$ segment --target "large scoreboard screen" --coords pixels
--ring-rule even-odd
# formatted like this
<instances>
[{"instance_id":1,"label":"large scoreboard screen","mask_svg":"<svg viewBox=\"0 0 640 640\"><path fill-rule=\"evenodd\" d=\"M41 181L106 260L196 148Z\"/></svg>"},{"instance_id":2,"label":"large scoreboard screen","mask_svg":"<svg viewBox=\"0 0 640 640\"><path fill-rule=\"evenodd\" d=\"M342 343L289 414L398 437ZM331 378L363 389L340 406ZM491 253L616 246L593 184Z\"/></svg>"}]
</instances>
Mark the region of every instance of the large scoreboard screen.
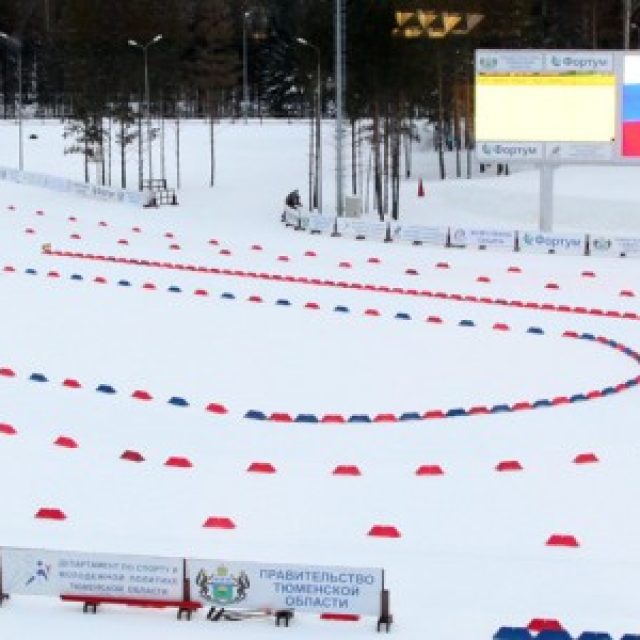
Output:
<instances>
[{"instance_id":1,"label":"large scoreboard screen","mask_svg":"<svg viewBox=\"0 0 640 640\"><path fill-rule=\"evenodd\" d=\"M622 52L598 51L481 50L476 52L475 105L475 134L479 157L533 160L611 162L640 158L640 55Z\"/></svg>"}]
</instances>

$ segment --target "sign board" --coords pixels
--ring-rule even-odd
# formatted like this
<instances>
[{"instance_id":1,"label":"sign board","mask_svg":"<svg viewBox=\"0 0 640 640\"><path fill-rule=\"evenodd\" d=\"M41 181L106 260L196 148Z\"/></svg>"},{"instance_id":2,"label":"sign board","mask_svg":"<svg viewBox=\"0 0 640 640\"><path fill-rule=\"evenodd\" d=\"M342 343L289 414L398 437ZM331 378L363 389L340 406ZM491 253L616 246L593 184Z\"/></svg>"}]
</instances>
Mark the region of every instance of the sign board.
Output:
<instances>
[{"instance_id":1,"label":"sign board","mask_svg":"<svg viewBox=\"0 0 640 640\"><path fill-rule=\"evenodd\" d=\"M313 612L348 613L373 616L379 614L383 573L381 569L332 567L204 560L188 560L188 574L190 581L192 599L214 606L265 609L294 608L301 611Z\"/></svg>"},{"instance_id":2,"label":"sign board","mask_svg":"<svg viewBox=\"0 0 640 640\"><path fill-rule=\"evenodd\" d=\"M457 247L488 248L514 250L516 235L514 231L506 230L496 230L460 227L450 229L450 245Z\"/></svg>"},{"instance_id":3,"label":"sign board","mask_svg":"<svg viewBox=\"0 0 640 640\"><path fill-rule=\"evenodd\" d=\"M479 160L487 162L501 162L524 161L532 162L544 159L544 146L539 143L530 142L516 143L483 142L477 145L476 153Z\"/></svg>"},{"instance_id":4,"label":"sign board","mask_svg":"<svg viewBox=\"0 0 640 640\"><path fill-rule=\"evenodd\" d=\"M395 239L403 241L416 242L444 247L447 243L448 231L448 227L442 227L415 225L397 225L391 227L392 236L395 241Z\"/></svg>"},{"instance_id":5,"label":"sign board","mask_svg":"<svg viewBox=\"0 0 640 640\"><path fill-rule=\"evenodd\" d=\"M371 222L358 219L348 219L341 216L338 220L338 233L354 237L363 237L367 239L376 239L380 240L386 238L387 222Z\"/></svg>"},{"instance_id":6,"label":"sign board","mask_svg":"<svg viewBox=\"0 0 640 640\"><path fill-rule=\"evenodd\" d=\"M590 163L604 164L613 163L627 164L640 162L640 53L623 51L569 50L477 50L476 54L475 97L475 127L478 158L482 161L498 161L563 164Z\"/></svg>"},{"instance_id":7,"label":"sign board","mask_svg":"<svg viewBox=\"0 0 640 640\"><path fill-rule=\"evenodd\" d=\"M573 233L561 234L547 233L532 231L518 231L520 251L528 253L552 253L566 255L584 255L586 252L586 235Z\"/></svg>"},{"instance_id":8,"label":"sign board","mask_svg":"<svg viewBox=\"0 0 640 640\"><path fill-rule=\"evenodd\" d=\"M1 548L3 591L8 594L57 596L62 594L71 595L98 595L116 597L134 597L140 599L158 599L181 600L183 592L183 563L182 559L77 552L11 548Z\"/></svg>"},{"instance_id":9,"label":"sign board","mask_svg":"<svg viewBox=\"0 0 640 640\"><path fill-rule=\"evenodd\" d=\"M287 208L285 211L284 220L287 225L296 226L300 223L300 216L298 212L292 209Z\"/></svg>"},{"instance_id":10,"label":"sign board","mask_svg":"<svg viewBox=\"0 0 640 640\"><path fill-rule=\"evenodd\" d=\"M317 214L309 216L308 230L315 233L332 232L335 224L335 217Z\"/></svg>"},{"instance_id":11,"label":"sign board","mask_svg":"<svg viewBox=\"0 0 640 640\"><path fill-rule=\"evenodd\" d=\"M615 256L640 257L640 237L626 237L599 235L592 235L589 243L591 256Z\"/></svg>"}]
</instances>

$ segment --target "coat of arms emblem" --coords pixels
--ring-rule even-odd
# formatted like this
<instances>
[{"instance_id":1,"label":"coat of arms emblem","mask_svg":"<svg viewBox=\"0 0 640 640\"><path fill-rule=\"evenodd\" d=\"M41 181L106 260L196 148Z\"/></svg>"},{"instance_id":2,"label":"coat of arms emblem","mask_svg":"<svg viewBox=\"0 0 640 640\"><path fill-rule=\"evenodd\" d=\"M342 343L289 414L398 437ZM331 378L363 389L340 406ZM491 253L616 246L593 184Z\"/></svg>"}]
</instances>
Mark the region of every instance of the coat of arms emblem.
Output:
<instances>
[{"instance_id":1,"label":"coat of arms emblem","mask_svg":"<svg viewBox=\"0 0 640 640\"><path fill-rule=\"evenodd\" d=\"M220 565L215 572L208 573L205 569L200 569L196 577L196 585L198 586L200 595L203 599L214 604L227 606L239 603L246 599L250 583L248 575L242 569L237 576L230 572L226 566Z\"/></svg>"}]
</instances>

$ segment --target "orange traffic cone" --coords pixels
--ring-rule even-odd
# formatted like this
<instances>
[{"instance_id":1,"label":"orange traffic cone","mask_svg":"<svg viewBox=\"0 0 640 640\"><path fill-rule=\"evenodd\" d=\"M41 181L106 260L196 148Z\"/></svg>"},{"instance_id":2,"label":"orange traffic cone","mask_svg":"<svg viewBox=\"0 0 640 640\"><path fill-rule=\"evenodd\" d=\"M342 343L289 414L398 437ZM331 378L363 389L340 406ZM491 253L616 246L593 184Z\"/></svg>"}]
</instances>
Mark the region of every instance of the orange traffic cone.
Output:
<instances>
[{"instance_id":1,"label":"orange traffic cone","mask_svg":"<svg viewBox=\"0 0 640 640\"><path fill-rule=\"evenodd\" d=\"M418 197L424 197L425 195L425 191L422 178L419 179L418 192Z\"/></svg>"}]
</instances>

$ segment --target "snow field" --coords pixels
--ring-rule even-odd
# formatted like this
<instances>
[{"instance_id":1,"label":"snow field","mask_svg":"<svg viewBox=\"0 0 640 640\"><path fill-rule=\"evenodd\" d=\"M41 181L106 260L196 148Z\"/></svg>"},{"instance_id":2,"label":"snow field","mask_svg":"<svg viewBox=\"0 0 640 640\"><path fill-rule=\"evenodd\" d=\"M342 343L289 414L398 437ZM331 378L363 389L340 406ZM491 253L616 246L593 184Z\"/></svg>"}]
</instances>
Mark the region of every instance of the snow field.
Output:
<instances>
[{"instance_id":1,"label":"snow field","mask_svg":"<svg viewBox=\"0 0 640 640\"><path fill-rule=\"evenodd\" d=\"M246 410L371 414L509 402L588 391L638 376L637 362L598 343L560 337L566 329L606 336L638 350L637 321L243 278L53 257L39 251L45 241L59 249L448 292L638 312L635 300L618 293L637 286L636 262L445 250L319 238L285 230L253 192L240 204L248 223L240 225L230 204L246 187L237 184L229 201L187 192L196 204L148 213L2 183L0 194L0 267L14 265L16 272L0 272L3 341L0 365L14 368L16 378L0 378L0 422L12 424L19 433L0 437L0 467L6 487L0 531L3 545L386 567L398 638L487 639L502 624L524 625L533 617L558 617L574 635L590 627L620 635L638 628L635 587L640 548L640 521L636 513L640 442L635 388L607 398L537 411L395 424L318 425L259 423L242 418ZM96 618L81 615L76 607L17 597L0 614L0 629L13 637L31 637L46 630L61 637L153 637L170 632L173 613L106 608ZM371 622L339 626L302 615L294 621L299 638L371 637ZM283 631L255 622L224 627L224 634L242 639L268 637ZM403 536L395 541L365 535L373 524L396 524ZM180 635L197 638L212 631L201 616L180 626ZM211 515L232 517L237 527L231 531L206 530L200 525ZM62 507L69 519L48 523L32 517L40 506ZM578 549L550 548L544 544L553 532L577 536ZM252 461L272 462L278 471L273 476L246 472ZM168 456L186 456L194 463L191 469L165 467ZM494 467L503 460L520 460L523 471L499 473ZM360 477L333 476L339 464L358 465ZM67 450L52 444L60 434L75 438L80 448ZM577 466L572 460L582 452L595 452L601 462ZM417 467L440 464L442 476L416 476ZM207 402L222 402L230 412L221 416L204 412ZM146 461L137 464L119 458L127 448L142 453ZM134 389L146 389L155 397L150 403L130 398ZM183 409L166 404L171 395L184 396L192 405ZM92 390L100 383L112 384L119 392L111 397ZM83 389L63 388L66 377L78 378ZM28 381L32 372L46 373L49 383ZM519 188L516 180L500 180L506 190ZM349 315L332 311L339 304L351 308ZM530 326L541 327L546 335L527 334ZM442 317L442 325L424 322L431 315ZM507 323L511 331L494 331L495 323ZM367 308L379 309L380 318L364 315ZM394 319L397 312L410 313L411 320ZM464 319L474 320L476 327L457 326ZM283 297L292 307L274 304ZM304 309L311 300L321 308ZM255 294L265 302L247 302Z\"/></svg>"}]
</instances>

